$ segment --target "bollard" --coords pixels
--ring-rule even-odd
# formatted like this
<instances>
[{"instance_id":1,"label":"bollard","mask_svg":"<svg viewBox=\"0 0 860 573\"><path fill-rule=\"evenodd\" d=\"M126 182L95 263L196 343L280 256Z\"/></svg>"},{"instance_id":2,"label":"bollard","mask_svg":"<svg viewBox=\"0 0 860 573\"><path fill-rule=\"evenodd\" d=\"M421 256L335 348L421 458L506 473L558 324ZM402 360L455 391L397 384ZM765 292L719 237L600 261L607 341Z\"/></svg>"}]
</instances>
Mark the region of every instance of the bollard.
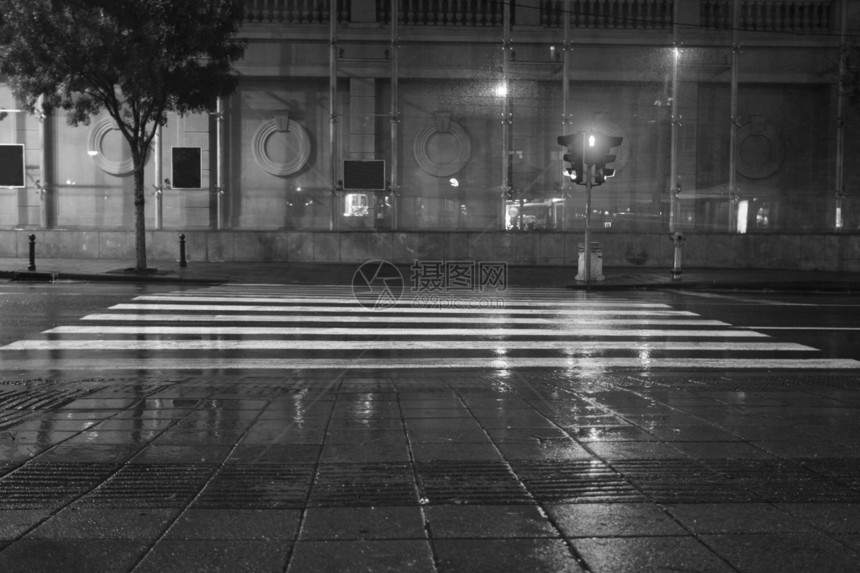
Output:
<instances>
[{"instance_id":1,"label":"bollard","mask_svg":"<svg viewBox=\"0 0 860 573\"><path fill-rule=\"evenodd\" d=\"M681 268L682 254L682 248L686 240L686 238L681 231L676 231L670 235L670 237L674 246L674 262L672 270L672 274L673 280L680 280L682 272Z\"/></svg>"},{"instance_id":2,"label":"bollard","mask_svg":"<svg viewBox=\"0 0 860 573\"><path fill-rule=\"evenodd\" d=\"M183 267L187 267L186 250L186 238L184 234L180 234L179 238L180 244L180 257L179 266L185 268Z\"/></svg>"},{"instance_id":3,"label":"bollard","mask_svg":"<svg viewBox=\"0 0 860 573\"><path fill-rule=\"evenodd\" d=\"M36 271L35 258L35 244L36 238L35 234L29 234L29 262L28 271Z\"/></svg>"}]
</instances>

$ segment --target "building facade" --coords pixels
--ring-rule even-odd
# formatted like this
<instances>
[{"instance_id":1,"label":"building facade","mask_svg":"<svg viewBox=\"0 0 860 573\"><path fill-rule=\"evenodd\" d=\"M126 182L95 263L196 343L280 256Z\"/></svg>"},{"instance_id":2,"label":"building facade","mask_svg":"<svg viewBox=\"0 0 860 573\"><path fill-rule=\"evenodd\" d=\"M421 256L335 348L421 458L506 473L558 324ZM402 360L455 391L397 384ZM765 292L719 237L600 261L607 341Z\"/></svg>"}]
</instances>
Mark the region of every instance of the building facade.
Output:
<instances>
[{"instance_id":1,"label":"building facade","mask_svg":"<svg viewBox=\"0 0 860 573\"><path fill-rule=\"evenodd\" d=\"M247 0L243 36L248 39L238 90L209 114L172 117L159 136L146 172L151 258L174 258L177 232L188 235L191 260L360 261L371 257L395 260L458 258L505 260L517 264L574 264L587 220L594 239L603 244L604 265L672 266L672 231L685 234L684 259L692 266L860 269L860 163L860 116L851 95L856 88L853 33L860 25L860 5L844 0ZM94 119L89 126L70 128L62 115L33 116L21 112L8 89L0 88L0 149L5 163L23 158L20 182L13 168L5 168L0 190L0 255L24 256L26 236L35 232L46 256L125 257L133 253L133 203L130 153L108 117ZM615 176L587 193L567 177L559 135L591 131L623 138L614 155Z\"/></svg>"}]
</instances>

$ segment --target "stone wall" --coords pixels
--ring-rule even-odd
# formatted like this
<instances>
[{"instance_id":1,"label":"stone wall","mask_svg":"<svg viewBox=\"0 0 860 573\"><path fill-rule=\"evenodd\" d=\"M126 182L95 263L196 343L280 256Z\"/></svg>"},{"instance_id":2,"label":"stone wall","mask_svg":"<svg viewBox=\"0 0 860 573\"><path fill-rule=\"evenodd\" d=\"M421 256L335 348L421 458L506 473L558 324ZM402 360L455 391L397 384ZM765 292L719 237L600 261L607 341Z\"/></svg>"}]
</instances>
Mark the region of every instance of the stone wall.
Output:
<instances>
[{"instance_id":1,"label":"stone wall","mask_svg":"<svg viewBox=\"0 0 860 573\"><path fill-rule=\"evenodd\" d=\"M514 265L576 265L577 247L584 239L581 233L428 232L318 231L296 232L236 231L191 231L185 232L188 261L207 261L356 263L377 258L405 264L415 260L470 260L505 261ZM860 271L860 234L758 234L696 233L689 235L683 253L683 266L687 268L756 268L846 271ZM0 230L0 257L28 258L29 233L36 234L36 258L125 259L134 260L134 237L132 232L93 230L46 230L26 231ZM595 233L591 237L601 243L604 267L672 267L673 247L668 234ZM148 257L153 260L178 260L179 231L152 231L147 233Z\"/></svg>"}]
</instances>

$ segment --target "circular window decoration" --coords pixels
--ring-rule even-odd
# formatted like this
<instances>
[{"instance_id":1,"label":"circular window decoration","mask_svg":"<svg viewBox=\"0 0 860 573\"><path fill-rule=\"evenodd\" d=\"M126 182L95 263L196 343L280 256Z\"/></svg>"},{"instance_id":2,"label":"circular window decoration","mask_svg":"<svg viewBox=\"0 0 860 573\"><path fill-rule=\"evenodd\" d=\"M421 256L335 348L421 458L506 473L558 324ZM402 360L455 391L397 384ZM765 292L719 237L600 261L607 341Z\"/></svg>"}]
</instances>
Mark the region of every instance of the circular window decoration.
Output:
<instances>
[{"instance_id":1,"label":"circular window decoration","mask_svg":"<svg viewBox=\"0 0 860 573\"><path fill-rule=\"evenodd\" d=\"M117 176L125 176L133 173L134 167L125 139L112 119L106 118L96 123L90 130L88 152L94 164L100 169L109 174ZM115 157L125 151L129 152L129 156L124 159Z\"/></svg>"},{"instance_id":2,"label":"circular window decoration","mask_svg":"<svg viewBox=\"0 0 860 573\"><path fill-rule=\"evenodd\" d=\"M277 118L264 122L256 131L253 137L252 151L255 162L266 172L274 176L285 177L300 171L306 164L310 156L311 148L310 136L300 124L287 118Z\"/></svg>"},{"instance_id":3,"label":"circular window decoration","mask_svg":"<svg viewBox=\"0 0 860 573\"><path fill-rule=\"evenodd\" d=\"M763 116L752 116L750 122L737 128L735 142L736 171L748 179L764 179L776 173L780 167L784 157L784 147L780 135L773 126L765 122Z\"/></svg>"},{"instance_id":4,"label":"circular window decoration","mask_svg":"<svg viewBox=\"0 0 860 573\"><path fill-rule=\"evenodd\" d=\"M471 152L470 138L464 129L458 124L450 120L450 114L437 112L435 124L427 127L416 136L413 143L413 153L416 161L421 169L432 175L440 177L448 177L461 171L470 158Z\"/></svg>"}]
</instances>

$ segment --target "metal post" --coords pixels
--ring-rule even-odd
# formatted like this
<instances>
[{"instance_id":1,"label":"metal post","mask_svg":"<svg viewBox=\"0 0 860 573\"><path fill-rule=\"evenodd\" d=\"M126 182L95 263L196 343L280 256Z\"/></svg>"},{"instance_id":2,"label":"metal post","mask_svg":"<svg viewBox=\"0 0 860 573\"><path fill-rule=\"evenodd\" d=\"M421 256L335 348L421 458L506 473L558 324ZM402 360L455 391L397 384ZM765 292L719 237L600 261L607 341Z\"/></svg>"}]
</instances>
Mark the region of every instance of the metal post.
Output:
<instances>
[{"instance_id":1,"label":"metal post","mask_svg":"<svg viewBox=\"0 0 860 573\"><path fill-rule=\"evenodd\" d=\"M155 176L154 207L155 211L154 216L155 220L154 227L157 231L163 229L163 204L162 200L163 192L163 155L162 157L163 146L162 127L159 125L154 136L154 162Z\"/></svg>"},{"instance_id":2,"label":"metal post","mask_svg":"<svg viewBox=\"0 0 860 573\"><path fill-rule=\"evenodd\" d=\"M329 229L334 231L336 224L337 190L338 186L337 179L338 170L337 159L337 145L336 138L337 116L337 10L338 0L330 0L330 23L329 84L329 109L330 115L329 136L331 201L330 222Z\"/></svg>"},{"instance_id":3,"label":"metal post","mask_svg":"<svg viewBox=\"0 0 860 573\"><path fill-rule=\"evenodd\" d=\"M738 60L740 48L738 40L740 20L740 0L733 0L732 15L732 46L731 69L731 110L729 169L728 225L728 232L737 232L737 219L736 206L738 198L736 179L736 130L739 120L737 107L738 103Z\"/></svg>"},{"instance_id":4,"label":"metal post","mask_svg":"<svg viewBox=\"0 0 860 573\"><path fill-rule=\"evenodd\" d=\"M399 113L398 90L399 63L398 58L399 39L398 35L399 13L399 0L394 0L391 4L391 35L390 42L391 76L390 139L391 146L390 161L390 193L392 214L391 227L393 231L398 228L399 191L398 170L399 149L398 130Z\"/></svg>"},{"instance_id":5,"label":"metal post","mask_svg":"<svg viewBox=\"0 0 860 573\"><path fill-rule=\"evenodd\" d=\"M584 269L585 283L588 284L591 279L591 243L590 230L591 208L592 176L591 177L592 166L584 159L584 166L586 185L586 205L585 228L585 239L584 252L585 260ZM588 134L583 132L583 154L587 159Z\"/></svg>"},{"instance_id":6,"label":"metal post","mask_svg":"<svg viewBox=\"0 0 860 573\"><path fill-rule=\"evenodd\" d=\"M216 101L216 179L215 183L216 201L216 229L220 231L223 227L224 213L224 183L226 172L224 161L224 101L222 97L218 97Z\"/></svg>"},{"instance_id":7,"label":"metal post","mask_svg":"<svg viewBox=\"0 0 860 573\"><path fill-rule=\"evenodd\" d=\"M678 113L679 69L681 55L678 34L678 15L680 2L676 2L674 6L673 27L673 46L672 55L673 61L671 95L671 131L670 154L670 206L669 229L673 243L674 251L672 274L674 280L680 280L682 255L681 249L685 241L683 234L678 231L679 203L678 195L681 191L680 178L678 171L678 128L681 122Z\"/></svg>"},{"instance_id":8,"label":"metal post","mask_svg":"<svg viewBox=\"0 0 860 573\"><path fill-rule=\"evenodd\" d=\"M40 226L45 229L53 227L52 199L50 192L52 184L51 163L52 159L50 149L52 145L51 138L51 125L50 117L44 106L44 96L40 96L36 106L39 111L40 167L40 178L36 185L41 200L40 213Z\"/></svg>"},{"instance_id":9,"label":"metal post","mask_svg":"<svg viewBox=\"0 0 860 573\"><path fill-rule=\"evenodd\" d=\"M28 271L36 271L35 258L35 246L36 238L35 234L29 234L29 262Z\"/></svg>"},{"instance_id":10,"label":"metal post","mask_svg":"<svg viewBox=\"0 0 860 573\"><path fill-rule=\"evenodd\" d=\"M569 8L570 0L564 0L563 19L564 17L564 42L562 50L563 65L562 74L562 133L565 134L571 123L571 118L568 112L568 106L570 82L570 75L569 68L571 47L569 39L570 29L570 12ZM562 181L563 211L561 231L567 231L567 226L568 208L569 204L568 199L569 192L571 187L569 178L563 176Z\"/></svg>"},{"instance_id":11,"label":"metal post","mask_svg":"<svg viewBox=\"0 0 860 573\"><path fill-rule=\"evenodd\" d=\"M842 0L839 71L837 101L836 147L835 200L835 231L841 231L843 227L844 215L843 211L845 195L844 183L845 123L845 100L848 48L847 38L848 0Z\"/></svg>"},{"instance_id":12,"label":"metal post","mask_svg":"<svg viewBox=\"0 0 860 573\"><path fill-rule=\"evenodd\" d=\"M180 234L179 239L179 245L180 255L179 266L183 268L187 267L186 250L186 239L185 234Z\"/></svg>"},{"instance_id":13,"label":"metal post","mask_svg":"<svg viewBox=\"0 0 860 573\"><path fill-rule=\"evenodd\" d=\"M507 204L507 197L511 190L510 171L510 127L511 122L509 84L509 75L511 43L510 8L510 0L504 0L503 13L503 29L502 92L503 103L502 118L502 157L501 212L500 225L502 230L505 230L505 223Z\"/></svg>"}]
</instances>

